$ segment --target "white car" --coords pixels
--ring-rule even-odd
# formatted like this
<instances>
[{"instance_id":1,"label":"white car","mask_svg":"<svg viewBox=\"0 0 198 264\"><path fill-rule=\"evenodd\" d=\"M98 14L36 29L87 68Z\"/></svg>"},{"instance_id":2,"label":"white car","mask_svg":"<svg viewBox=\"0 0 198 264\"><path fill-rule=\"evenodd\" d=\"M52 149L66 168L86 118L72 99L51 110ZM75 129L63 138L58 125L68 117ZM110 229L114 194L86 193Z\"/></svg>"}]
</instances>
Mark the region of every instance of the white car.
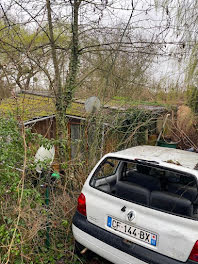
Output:
<instances>
[{"instance_id":1,"label":"white car","mask_svg":"<svg viewBox=\"0 0 198 264\"><path fill-rule=\"evenodd\" d=\"M93 169L86 181L78 200L77 210L74 216L72 228L75 239L78 247L87 248L113 263L120 264L142 264L146 263L159 264L174 264L185 263L187 264L198 263L198 199L197 195L198 163L198 154L185 151L168 148L147 146L138 146L114 153L110 153L104 156Z\"/></svg>"}]
</instances>

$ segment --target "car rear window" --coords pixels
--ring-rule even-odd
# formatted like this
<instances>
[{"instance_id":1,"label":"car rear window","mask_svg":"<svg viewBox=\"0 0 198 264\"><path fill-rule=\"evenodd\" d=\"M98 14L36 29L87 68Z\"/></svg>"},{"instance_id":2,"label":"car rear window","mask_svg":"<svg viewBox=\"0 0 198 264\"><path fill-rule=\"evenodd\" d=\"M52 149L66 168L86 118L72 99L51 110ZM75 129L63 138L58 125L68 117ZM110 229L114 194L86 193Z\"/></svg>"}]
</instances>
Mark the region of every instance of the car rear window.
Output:
<instances>
[{"instance_id":1,"label":"car rear window","mask_svg":"<svg viewBox=\"0 0 198 264\"><path fill-rule=\"evenodd\" d=\"M106 178L106 177L114 175L116 171L119 161L115 159L106 159L104 163L103 162L97 171L96 171L94 175L94 179L99 179Z\"/></svg>"},{"instance_id":2,"label":"car rear window","mask_svg":"<svg viewBox=\"0 0 198 264\"><path fill-rule=\"evenodd\" d=\"M192 175L177 171L175 171L160 167L156 165L141 163L141 162L112 158L108 158L103 161L96 170L90 182L91 186L109 194L116 196L122 199L158 210L182 216L193 218L198 218L197 186L197 179Z\"/></svg>"}]
</instances>

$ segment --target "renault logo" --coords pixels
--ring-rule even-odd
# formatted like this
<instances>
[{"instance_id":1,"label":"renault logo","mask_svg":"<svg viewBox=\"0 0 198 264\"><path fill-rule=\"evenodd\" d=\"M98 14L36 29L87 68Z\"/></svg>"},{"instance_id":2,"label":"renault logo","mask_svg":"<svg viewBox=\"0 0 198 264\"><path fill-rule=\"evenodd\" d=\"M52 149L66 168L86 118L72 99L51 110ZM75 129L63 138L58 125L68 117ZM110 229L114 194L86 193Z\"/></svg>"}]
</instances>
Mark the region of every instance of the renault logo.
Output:
<instances>
[{"instance_id":1,"label":"renault logo","mask_svg":"<svg viewBox=\"0 0 198 264\"><path fill-rule=\"evenodd\" d=\"M129 211L127 215L128 220L131 221L135 218L135 212L133 211Z\"/></svg>"}]
</instances>

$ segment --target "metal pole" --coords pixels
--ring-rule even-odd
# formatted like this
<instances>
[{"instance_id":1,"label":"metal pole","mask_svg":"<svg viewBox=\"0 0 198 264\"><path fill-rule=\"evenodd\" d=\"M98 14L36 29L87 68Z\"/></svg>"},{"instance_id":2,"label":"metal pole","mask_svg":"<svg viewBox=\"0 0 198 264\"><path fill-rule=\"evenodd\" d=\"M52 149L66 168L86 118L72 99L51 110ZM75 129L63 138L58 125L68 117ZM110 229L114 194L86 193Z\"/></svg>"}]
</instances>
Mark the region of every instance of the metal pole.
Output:
<instances>
[{"instance_id":1,"label":"metal pole","mask_svg":"<svg viewBox=\"0 0 198 264\"><path fill-rule=\"evenodd\" d=\"M48 178L48 182L46 187L45 196L45 201L47 213L47 217L46 230L46 241L45 243L47 248L49 249L50 245L50 238L49 231L50 233L49 220L49 211L48 213L49 207L49 201L50 189L49 184L49 180ZM47 176L49 177L49 175Z\"/></svg>"}]
</instances>

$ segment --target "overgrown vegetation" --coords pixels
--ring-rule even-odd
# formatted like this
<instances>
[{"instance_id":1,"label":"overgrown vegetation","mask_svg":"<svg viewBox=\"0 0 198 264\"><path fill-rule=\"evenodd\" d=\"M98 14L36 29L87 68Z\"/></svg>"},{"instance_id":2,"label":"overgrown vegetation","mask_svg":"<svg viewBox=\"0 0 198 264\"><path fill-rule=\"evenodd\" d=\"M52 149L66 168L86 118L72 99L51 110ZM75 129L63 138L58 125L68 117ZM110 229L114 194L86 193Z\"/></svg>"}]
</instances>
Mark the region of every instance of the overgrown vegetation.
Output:
<instances>
[{"instance_id":1,"label":"overgrown vegetation","mask_svg":"<svg viewBox=\"0 0 198 264\"><path fill-rule=\"evenodd\" d=\"M188 88L187 99L188 104L191 108L195 114L198 114L198 88L194 86L195 87L192 87Z\"/></svg>"},{"instance_id":2,"label":"overgrown vegetation","mask_svg":"<svg viewBox=\"0 0 198 264\"><path fill-rule=\"evenodd\" d=\"M33 1L13 1L7 0L0 4L0 99L10 98L0 102L0 112L2 116L10 110L14 116L0 117L0 193L1 197L0 224L0 263L4 264L77 263L86 263L86 260L79 260L74 254L73 238L71 232L71 220L76 204L76 200L86 177L100 157L107 152L116 151L124 148L147 143L149 135L156 134L156 122L160 113L145 110L139 106L166 106L171 112L178 105L187 103L196 115L198 111L197 66L197 54L196 35L191 33L198 23L186 23L193 16L188 11L189 6L196 13L197 1L173 1L180 4L177 10L171 1L127 1L118 8L117 2L104 0L92 1L77 0L53 1L47 0ZM25 129L23 122L31 118L46 116L56 113L57 140L48 140L37 134L32 133L30 129ZM187 91L179 79L184 73L167 84L168 74L165 80L158 80L153 65L164 66L171 57L175 61L174 66L186 58L189 63L186 72ZM52 167L43 162L43 174L37 174L34 157L39 145L48 148L54 144L56 151L60 154L56 161L59 165L60 179L52 180ZM190 133L197 134L197 120L190 121L186 130L175 119L175 113L172 112L172 118L169 122L175 125L174 130L176 141L181 142L181 147L196 147L196 140L192 142ZM74 97L86 99L94 94L100 98L102 106L112 106L108 109L101 109L97 114L85 113L83 104L79 107L73 101ZM77 138L72 139L68 127L66 113L84 117ZM46 92L51 98L36 98L38 105L31 97L15 95L17 90ZM164 15L162 22L158 15L154 16L156 6ZM185 121L186 116L181 112L181 123ZM168 38L176 32L173 42ZM119 17L118 9L124 18ZM103 17L108 18L103 23ZM70 155L74 147L73 156ZM172 27L176 25L173 33ZM185 107L183 112L187 112Z\"/></svg>"},{"instance_id":3,"label":"overgrown vegetation","mask_svg":"<svg viewBox=\"0 0 198 264\"><path fill-rule=\"evenodd\" d=\"M46 163L42 163L43 169L43 174L36 173L36 165L34 161L35 153L39 146L43 146L49 148L53 145L59 146L58 141L45 139L40 135L32 133L30 129L25 129L23 123L19 123L12 117L6 119L0 118L0 143L1 147L0 166L0 188L1 202L0 225L0 261L2 264L33 263L63 263L83 263L74 254L74 249L73 238L71 232L71 219L76 206L76 199L89 172L98 160L105 152L118 150L124 147L128 147L146 142L146 130L152 131L152 125L156 120L156 116L148 112L137 109L125 113L119 112L115 113L114 118L110 119L102 113L90 116L82 126L82 130L78 141L70 142L75 145L75 155L71 160L61 164L60 179L54 180L52 176L52 168ZM108 124L103 124L108 121Z\"/></svg>"},{"instance_id":4,"label":"overgrown vegetation","mask_svg":"<svg viewBox=\"0 0 198 264\"><path fill-rule=\"evenodd\" d=\"M148 140L148 135L151 134L155 134L156 132L156 121L158 117L159 119L159 114L144 110L136 108L132 108L134 109L130 109L125 113L120 113L114 121L112 126L107 133L109 133L107 137L113 136L113 137L117 138L117 141L114 147L115 147L114 151L116 150L120 150L125 148L134 146L147 144Z\"/></svg>"},{"instance_id":5,"label":"overgrown vegetation","mask_svg":"<svg viewBox=\"0 0 198 264\"><path fill-rule=\"evenodd\" d=\"M71 187L71 178L61 175L61 180L56 182L52 181L51 174L48 166L45 163L45 169L42 175L36 173L34 161L35 150L40 144L48 148L53 143L36 134L32 134L28 129L24 130L23 124L18 124L11 116L10 119L0 119L0 145L1 149L0 162L0 188L1 202L0 225L0 264L11 263L17 264L28 263L55 263L64 256L65 263L79 263L73 253L73 239L71 235L71 217L76 201L76 194L80 190L82 181L78 181L79 173L72 180L72 190ZM49 206L46 202L47 197L45 188L49 188ZM47 232L49 232L49 236L50 248L46 246Z\"/></svg>"}]
</instances>

